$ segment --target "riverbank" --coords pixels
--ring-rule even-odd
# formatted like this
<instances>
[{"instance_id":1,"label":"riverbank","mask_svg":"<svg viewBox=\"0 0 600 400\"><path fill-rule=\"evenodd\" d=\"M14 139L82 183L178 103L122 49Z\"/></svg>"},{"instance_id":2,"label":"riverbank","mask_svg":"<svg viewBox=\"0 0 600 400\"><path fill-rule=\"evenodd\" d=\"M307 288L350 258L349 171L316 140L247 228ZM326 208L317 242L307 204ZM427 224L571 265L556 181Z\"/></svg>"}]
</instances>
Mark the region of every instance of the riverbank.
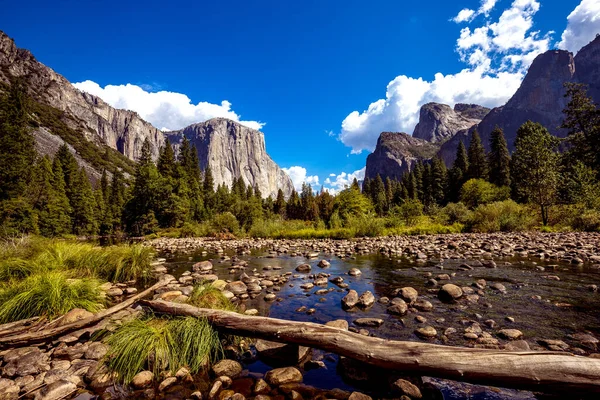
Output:
<instances>
[{"instance_id":1,"label":"riverbank","mask_svg":"<svg viewBox=\"0 0 600 400\"><path fill-rule=\"evenodd\" d=\"M253 239L217 240L211 238L155 239L145 244L157 250L160 258L149 268L152 279L167 279L169 283L155 292L151 298L188 303L198 285L210 284L241 313L333 325L361 334L380 338L489 349L520 351L556 351L596 358L600 325L597 314L600 259L600 233L527 233L402 236L340 240L287 240ZM378 370L325 351L244 340L224 348L226 359L195 374L185 368L157 374L149 370L141 371L130 385L123 385L104 365L109 348L96 335L111 332L145 312L135 305L99 324L38 345L0 351L2 371L0 399L33 398L45 400L63 398L92 399L134 398L285 399L333 398L344 399L393 398L460 398L476 392L489 394L486 398L537 398L534 393L470 385L425 377L405 376ZM125 299L134 294L137 285L122 282L103 288Z\"/></svg>"}]
</instances>

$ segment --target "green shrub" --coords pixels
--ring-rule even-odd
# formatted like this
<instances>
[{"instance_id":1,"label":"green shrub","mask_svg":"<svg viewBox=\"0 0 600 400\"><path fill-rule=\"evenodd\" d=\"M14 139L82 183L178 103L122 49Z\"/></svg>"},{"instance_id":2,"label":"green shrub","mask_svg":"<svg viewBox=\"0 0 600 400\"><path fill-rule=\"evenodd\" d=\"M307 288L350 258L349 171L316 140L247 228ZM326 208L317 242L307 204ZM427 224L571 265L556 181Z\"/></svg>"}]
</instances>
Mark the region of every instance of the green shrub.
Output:
<instances>
[{"instance_id":1,"label":"green shrub","mask_svg":"<svg viewBox=\"0 0 600 400\"><path fill-rule=\"evenodd\" d=\"M374 237L383 235L385 227L385 220L371 215L364 215L362 216L349 218L346 224L346 228L348 228L353 231L355 237Z\"/></svg>"},{"instance_id":2,"label":"green shrub","mask_svg":"<svg viewBox=\"0 0 600 400\"><path fill-rule=\"evenodd\" d=\"M93 279L68 279L65 273L56 271L29 276L21 281L12 284L0 291L0 324L38 316L52 319L75 308L82 308L92 312L98 311L103 304L98 281Z\"/></svg>"},{"instance_id":3,"label":"green shrub","mask_svg":"<svg viewBox=\"0 0 600 400\"><path fill-rule=\"evenodd\" d=\"M417 200L406 200L403 204L399 206L397 211L398 213L404 221L406 225L414 225L419 217L423 214L423 204Z\"/></svg>"},{"instance_id":4,"label":"green shrub","mask_svg":"<svg viewBox=\"0 0 600 400\"><path fill-rule=\"evenodd\" d=\"M176 371L185 365L193 375L206 367L223 355L221 343L217 334L205 320L191 317L184 318L164 319L152 318L143 320L137 319L124 324L104 340L110 346L106 358L108 368L114 372L123 383L128 384L138 372L148 369L153 371L155 377L159 377L162 371Z\"/></svg>"},{"instance_id":5,"label":"green shrub","mask_svg":"<svg viewBox=\"0 0 600 400\"><path fill-rule=\"evenodd\" d=\"M503 201L479 206L474 210L472 218L469 224L469 230L476 232L520 231L532 229L535 224L534 218L527 208L518 204L512 200Z\"/></svg>"},{"instance_id":6,"label":"green shrub","mask_svg":"<svg viewBox=\"0 0 600 400\"><path fill-rule=\"evenodd\" d=\"M210 227L206 224L202 223L185 222L182 227L178 229L178 237L184 238L193 237L203 237L208 236L210 231Z\"/></svg>"},{"instance_id":7,"label":"green shrub","mask_svg":"<svg viewBox=\"0 0 600 400\"><path fill-rule=\"evenodd\" d=\"M482 179L472 179L466 182L465 182L461 189L460 196L460 200L471 209L473 209L480 205L503 200L509 199L510 195L510 189L507 187L498 187Z\"/></svg>"},{"instance_id":8,"label":"green shrub","mask_svg":"<svg viewBox=\"0 0 600 400\"><path fill-rule=\"evenodd\" d=\"M464 224L468 222L472 217L472 212L468 209L466 205L461 202L457 203L448 203L445 207L441 209L439 214L442 223L446 224L450 224L459 223Z\"/></svg>"},{"instance_id":9,"label":"green shrub","mask_svg":"<svg viewBox=\"0 0 600 400\"><path fill-rule=\"evenodd\" d=\"M225 212L214 216L211 222L211 228L213 232L217 234L228 233L234 234L238 233L240 227L238 222L236 218L233 214L229 212Z\"/></svg>"},{"instance_id":10,"label":"green shrub","mask_svg":"<svg viewBox=\"0 0 600 400\"><path fill-rule=\"evenodd\" d=\"M597 210L589 209L577 214L573 219L572 223L572 227L577 230L592 232L596 232L600 231L600 212Z\"/></svg>"}]
</instances>

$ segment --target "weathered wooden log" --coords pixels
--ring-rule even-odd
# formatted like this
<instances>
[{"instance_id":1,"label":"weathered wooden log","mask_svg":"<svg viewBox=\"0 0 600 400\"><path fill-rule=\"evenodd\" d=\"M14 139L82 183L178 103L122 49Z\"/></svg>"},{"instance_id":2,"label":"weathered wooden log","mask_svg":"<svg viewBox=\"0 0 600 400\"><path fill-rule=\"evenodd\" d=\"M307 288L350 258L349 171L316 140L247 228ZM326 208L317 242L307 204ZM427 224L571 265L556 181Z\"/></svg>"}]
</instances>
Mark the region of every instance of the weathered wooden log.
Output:
<instances>
[{"instance_id":1,"label":"weathered wooden log","mask_svg":"<svg viewBox=\"0 0 600 400\"><path fill-rule=\"evenodd\" d=\"M84 319L68 324L61 326L57 326L32 332L19 333L5 336L0 336L0 346L27 345L45 341L85 327L94 324L128 307L152 293L159 288L168 284L170 281L166 279L162 279L149 288L110 308L99 312L88 318Z\"/></svg>"},{"instance_id":2,"label":"weathered wooden log","mask_svg":"<svg viewBox=\"0 0 600 400\"><path fill-rule=\"evenodd\" d=\"M292 321L263 317L253 317L225 311L198 308L188 305L162 301L141 301L142 305L147 306L156 312L182 316L192 316L205 318L217 329L226 333L318 348L357 360L369 365L411 374L436 377L479 384L546 392L573 392L600 393L600 359L576 356L565 353L544 351L513 352L497 350L445 346L420 342L396 341L364 336L341 329L314 323Z\"/></svg>"}]
</instances>

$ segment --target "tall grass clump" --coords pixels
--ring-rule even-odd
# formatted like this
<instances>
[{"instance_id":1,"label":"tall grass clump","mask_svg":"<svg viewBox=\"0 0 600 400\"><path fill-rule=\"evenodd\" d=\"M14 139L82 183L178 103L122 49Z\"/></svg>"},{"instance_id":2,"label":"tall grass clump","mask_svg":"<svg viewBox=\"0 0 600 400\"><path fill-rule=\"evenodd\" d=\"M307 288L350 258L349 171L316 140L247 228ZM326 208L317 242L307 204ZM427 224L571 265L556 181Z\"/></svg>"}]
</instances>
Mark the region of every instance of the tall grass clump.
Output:
<instances>
[{"instance_id":1,"label":"tall grass clump","mask_svg":"<svg viewBox=\"0 0 600 400\"><path fill-rule=\"evenodd\" d=\"M138 372L148 369L153 371L155 376L159 376L160 372L168 370L175 371L184 366L188 368L193 375L223 356L223 350L218 335L205 320L192 317L181 317L183 318L163 319L156 318L138 319L126 323L105 339L110 348L106 358L108 367L115 373L123 383L128 384Z\"/></svg>"},{"instance_id":2,"label":"tall grass clump","mask_svg":"<svg viewBox=\"0 0 600 400\"><path fill-rule=\"evenodd\" d=\"M105 247L100 247L87 243L53 240L48 240L28 257L14 257L0 261L0 279L7 278L23 278L32 274L47 271L64 271L75 277L84 277L99 278L111 281L146 280L150 277L151 269L150 265L154 255L153 249L140 245L124 245Z\"/></svg>"},{"instance_id":3,"label":"tall grass clump","mask_svg":"<svg viewBox=\"0 0 600 400\"><path fill-rule=\"evenodd\" d=\"M13 283L0 290L0 324L38 316L51 319L66 313L74 308L82 308L95 313L102 308L103 304L98 281L94 279L70 279L62 272L54 271L32 275L18 282Z\"/></svg>"},{"instance_id":4,"label":"tall grass clump","mask_svg":"<svg viewBox=\"0 0 600 400\"><path fill-rule=\"evenodd\" d=\"M188 303L194 306L201 308L219 309L229 311L236 311L235 305L226 298L220 290L209 284L204 284L195 286L189 298Z\"/></svg>"}]
</instances>

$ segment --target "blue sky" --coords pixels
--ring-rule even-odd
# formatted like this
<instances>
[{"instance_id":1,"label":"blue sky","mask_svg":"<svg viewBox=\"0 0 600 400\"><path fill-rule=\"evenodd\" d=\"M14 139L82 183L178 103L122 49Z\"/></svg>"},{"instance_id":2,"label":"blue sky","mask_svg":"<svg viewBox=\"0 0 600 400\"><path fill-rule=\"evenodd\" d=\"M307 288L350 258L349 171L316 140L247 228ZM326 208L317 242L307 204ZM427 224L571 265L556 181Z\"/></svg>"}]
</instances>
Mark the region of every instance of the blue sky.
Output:
<instances>
[{"instance_id":1,"label":"blue sky","mask_svg":"<svg viewBox=\"0 0 600 400\"><path fill-rule=\"evenodd\" d=\"M517 88L530 62L539 52L558 47L576 51L600 32L600 0L536 0L382 1L328 0L314 1L270 0L245 1L65 1L33 1L4 3L0 17L0 26L19 46L31 50L36 57L82 89L98 95L117 107L134 109L159 128L175 129L215 116L226 116L260 128L266 136L267 151L280 166L288 168L297 184L304 179L339 190L363 165L381 130L412 132L420 105L429 101L478 103L489 106L502 105Z\"/></svg>"}]
</instances>

